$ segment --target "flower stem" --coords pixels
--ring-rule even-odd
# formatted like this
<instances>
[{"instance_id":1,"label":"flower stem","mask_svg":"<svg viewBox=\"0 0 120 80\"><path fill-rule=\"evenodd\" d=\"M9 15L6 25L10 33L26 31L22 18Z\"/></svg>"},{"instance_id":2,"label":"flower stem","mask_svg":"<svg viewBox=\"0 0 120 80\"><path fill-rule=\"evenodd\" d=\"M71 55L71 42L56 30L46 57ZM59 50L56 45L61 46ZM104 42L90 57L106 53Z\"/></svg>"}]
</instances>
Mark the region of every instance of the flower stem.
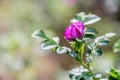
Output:
<instances>
[{"instance_id":1,"label":"flower stem","mask_svg":"<svg viewBox=\"0 0 120 80\"><path fill-rule=\"evenodd\" d=\"M90 67L85 64L83 60L83 55L81 54L79 55L80 59L80 63L84 68L89 69L87 70L93 74L95 73L90 69Z\"/></svg>"}]
</instances>

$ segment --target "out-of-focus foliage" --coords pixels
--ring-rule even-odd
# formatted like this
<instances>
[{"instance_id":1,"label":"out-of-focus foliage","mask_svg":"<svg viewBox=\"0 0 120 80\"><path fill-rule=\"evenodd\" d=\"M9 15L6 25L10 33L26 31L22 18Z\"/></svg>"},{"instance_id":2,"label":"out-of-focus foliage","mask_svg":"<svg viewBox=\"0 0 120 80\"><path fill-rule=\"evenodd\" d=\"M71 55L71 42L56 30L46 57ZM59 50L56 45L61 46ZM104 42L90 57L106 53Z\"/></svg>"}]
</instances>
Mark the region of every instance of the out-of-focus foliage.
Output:
<instances>
[{"instance_id":1,"label":"out-of-focus foliage","mask_svg":"<svg viewBox=\"0 0 120 80\"><path fill-rule=\"evenodd\" d=\"M116 68L120 69L119 65L120 67L120 64L118 64L120 61L120 53L119 55L120 51L120 39L119 39L114 43L113 50L116 54L117 56L118 61L117 59L116 64L116 66L115 64Z\"/></svg>"},{"instance_id":2,"label":"out-of-focus foliage","mask_svg":"<svg viewBox=\"0 0 120 80\"><path fill-rule=\"evenodd\" d=\"M107 78L110 80L119 80L120 78L120 70L116 70L113 68L112 68L107 72L111 75Z\"/></svg>"},{"instance_id":3,"label":"out-of-focus foliage","mask_svg":"<svg viewBox=\"0 0 120 80\"><path fill-rule=\"evenodd\" d=\"M35 30L40 28L45 30L49 36L54 36L56 32L61 39L60 43L65 44L63 37L62 39L64 30L68 25L70 20L74 17L76 13L82 11L94 13L102 17L102 21L90 26L91 26L99 30L100 34L97 35L100 35L109 32L116 32L119 37L120 33L120 26L119 28L120 22L120 15L119 17L120 11L119 5L120 1L118 0L67 0L0 0L0 79L3 80L69 80L65 78L64 79L66 71L63 70L66 70L71 69L73 66L70 65L75 64L74 61L71 61L71 58L65 55L61 56L58 56L54 54L45 55L47 54L42 50L40 50L40 46L39 44L42 40L35 39L34 41L30 34ZM110 44L112 45L109 48L111 51L108 51L108 48L106 48L104 48L107 55L109 54L111 59L108 59L106 56L106 60L105 62L105 59L103 65L107 61L109 60L109 62L106 66L111 64L114 65L114 59L117 59L112 52L113 40ZM50 51L49 51L46 53L54 53ZM58 77L60 77L63 79L58 79Z\"/></svg>"},{"instance_id":4,"label":"out-of-focus foliage","mask_svg":"<svg viewBox=\"0 0 120 80\"><path fill-rule=\"evenodd\" d=\"M117 52L115 53L120 52L120 39L116 41L113 48L114 48L114 52Z\"/></svg>"}]
</instances>

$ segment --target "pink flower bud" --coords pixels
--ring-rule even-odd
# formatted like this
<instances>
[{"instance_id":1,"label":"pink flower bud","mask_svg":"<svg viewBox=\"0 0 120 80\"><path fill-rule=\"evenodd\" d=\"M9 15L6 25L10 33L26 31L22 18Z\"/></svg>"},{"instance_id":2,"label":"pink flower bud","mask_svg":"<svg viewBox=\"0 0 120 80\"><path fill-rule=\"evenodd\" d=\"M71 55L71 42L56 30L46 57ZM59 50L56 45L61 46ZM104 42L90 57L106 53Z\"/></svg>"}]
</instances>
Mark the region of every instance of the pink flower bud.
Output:
<instances>
[{"instance_id":1,"label":"pink flower bud","mask_svg":"<svg viewBox=\"0 0 120 80\"><path fill-rule=\"evenodd\" d=\"M64 36L66 40L71 41L75 40L77 38L82 38L84 35L84 26L82 22L76 22L72 23L69 27L67 27L64 33Z\"/></svg>"}]
</instances>

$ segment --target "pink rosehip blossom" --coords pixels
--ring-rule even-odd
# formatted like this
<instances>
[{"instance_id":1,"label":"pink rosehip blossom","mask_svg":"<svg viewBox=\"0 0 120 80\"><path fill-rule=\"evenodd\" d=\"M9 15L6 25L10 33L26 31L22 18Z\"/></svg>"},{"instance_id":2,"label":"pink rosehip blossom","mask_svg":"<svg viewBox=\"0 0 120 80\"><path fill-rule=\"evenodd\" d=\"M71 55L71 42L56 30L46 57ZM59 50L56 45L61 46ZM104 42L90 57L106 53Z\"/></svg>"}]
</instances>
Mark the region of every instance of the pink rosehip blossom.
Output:
<instances>
[{"instance_id":1,"label":"pink rosehip blossom","mask_svg":"<svg viewBox=\"0 0 120 80\"><path fill-rule=\"evenodd\" d=\"M69 27L67 27L64 33L64 36L66 40L71 41L76 40L76 38L81 38L79 39L83 38L84 34L84 26L82 22L76 22L72 23Z\"/></svg>"}]
</instances>

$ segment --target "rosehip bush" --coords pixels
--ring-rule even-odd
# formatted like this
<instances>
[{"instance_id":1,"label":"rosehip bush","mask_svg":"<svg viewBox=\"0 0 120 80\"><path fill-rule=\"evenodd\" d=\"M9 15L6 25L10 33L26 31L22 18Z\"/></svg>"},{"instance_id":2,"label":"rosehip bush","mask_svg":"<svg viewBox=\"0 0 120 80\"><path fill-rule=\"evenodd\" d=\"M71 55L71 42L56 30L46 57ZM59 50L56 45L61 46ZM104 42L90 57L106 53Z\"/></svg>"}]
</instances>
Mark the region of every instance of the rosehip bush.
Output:
<instances>
[{"instance_id":1,"label":"rosehip bush","mask_svg":"<svg viewBox=\"0 0 120 80\"><path fill-rule=\"evenodd\" d=\"M80 63L80 67L76 68L75 68L69 72L69 76L70 80L120 80L120 72L117 70L116 70L113 68L108 69L107 72L110 75L106 77L102 77L105 76L100 73L99 74L93 71L91 63L94 59L95 56L102 56L103 52L104 51L100 48L103 46L107 46L111 40L108 39L116 35L115 33L108 33L104 35L96 37L96 34L98 34L98 31L95 29L91 27L88 27L86 26L94 23L100 20L101 20L101 18L94 14L86 14L83 12L79 12L81 13L76 14L75 18L74 18L69 22L71 22L70 26L66 28L64 33L64 37L66 40L70 45L72 49L69 48L65 46L61 46L59 43L60 40L59 37L55 37L51 38L41 30L35 30L37 31L33 32L32 37L37 38L43 38L44 40L40 45L43 50L46 50L51 49L59 54L65 54L65 53L74 58ZM85 47L89 48L85 50ZM85 55L84 57L82 56Z\"/></svg>"}]
</instances>

